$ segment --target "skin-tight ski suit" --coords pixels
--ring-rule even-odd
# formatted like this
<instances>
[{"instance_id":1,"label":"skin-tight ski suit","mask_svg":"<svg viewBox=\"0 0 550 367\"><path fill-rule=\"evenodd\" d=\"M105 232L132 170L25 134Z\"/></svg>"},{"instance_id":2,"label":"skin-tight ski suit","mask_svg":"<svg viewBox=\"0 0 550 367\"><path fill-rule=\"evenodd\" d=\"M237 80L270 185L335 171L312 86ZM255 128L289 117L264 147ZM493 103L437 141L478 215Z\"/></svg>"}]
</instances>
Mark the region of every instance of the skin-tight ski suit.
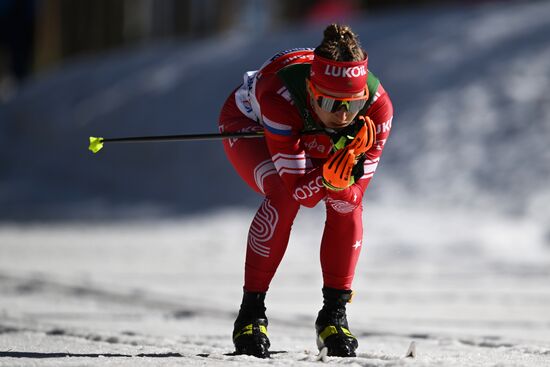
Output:
<instances>
[{"instance_id":1,"label":"skin-tight ski suit","mask_svg":"<svg viewBox=\"0 0 550 367\"><path fill-rule=\"evenodd\" d=\"M362 201L365 190L374 174L392 125L393 107L388 95L376 77L368 70L369 101L359 115L368 116L376 125L376 142L365 155L363 175L352 185L341 191L329 190L323 185L322 166L331 152L333 141L330 136L339 132L324 127L320 122L302 85L307 77L313 57L313 49L304 48L283 51L268 60L259 70L245 73L243 84L230 95L223 106L219 120L219 128L221 133L265 131L265 138L249 138L227 139L223 143L227 157L243 180L255 191L264 196L263 202L259 208L250 226L247 242L244 289L249 292L266 292L286 250L293 222L301 206L313 207L320 201L324 201L326 208L326 218L320 251L324 287L350 290L359 255L363 244ZM303 133L311 130L319 130L317 134Z\"/></svg>"}]
</instances>

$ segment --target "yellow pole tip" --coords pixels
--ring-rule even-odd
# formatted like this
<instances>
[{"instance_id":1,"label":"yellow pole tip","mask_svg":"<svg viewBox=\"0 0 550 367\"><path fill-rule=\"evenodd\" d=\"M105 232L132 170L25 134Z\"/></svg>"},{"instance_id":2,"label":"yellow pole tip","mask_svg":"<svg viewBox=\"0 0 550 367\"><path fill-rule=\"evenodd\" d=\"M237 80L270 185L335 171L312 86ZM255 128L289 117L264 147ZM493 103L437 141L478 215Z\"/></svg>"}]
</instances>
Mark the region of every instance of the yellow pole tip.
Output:
<instances>
[{"instance_id":1,"label":"yellow pole tip","mask_svg":"<svg viewBox=\"0 0 550 367\"><path fill-rule=\"evenodd\" d=\"M96 153L103 148L103 138L101 137L89 137L89 143L90 141L89 148L87 148L95 154Z\"/></svg>"}]
</instances>

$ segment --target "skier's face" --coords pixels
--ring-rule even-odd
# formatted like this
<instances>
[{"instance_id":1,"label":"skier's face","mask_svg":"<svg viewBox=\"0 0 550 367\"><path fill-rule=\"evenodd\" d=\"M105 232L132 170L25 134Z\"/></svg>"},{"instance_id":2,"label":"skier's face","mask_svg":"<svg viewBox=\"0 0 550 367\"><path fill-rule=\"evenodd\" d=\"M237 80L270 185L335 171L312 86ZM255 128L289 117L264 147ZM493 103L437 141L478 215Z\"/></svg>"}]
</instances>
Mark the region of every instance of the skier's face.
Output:
<instances>
[{"instance_id":1,"label":"skier's face","mask_svg":"<svg viewBox=\"0 0 550 367\"><path fill-rule=\"evenodd\" d=\"M353 94L337 93L330 91L312 84L308 84L308 92L311 98L311 104L313 107L314 111L325 127L336 129L345 127L351 123L357 115L359 111L364 105L368 97L365 91ZM321 106L318 102L320 96L332 97L338 101L342 100L346 101L339 106L339 108L329 111Z\"/></svg>"}]
</instances>

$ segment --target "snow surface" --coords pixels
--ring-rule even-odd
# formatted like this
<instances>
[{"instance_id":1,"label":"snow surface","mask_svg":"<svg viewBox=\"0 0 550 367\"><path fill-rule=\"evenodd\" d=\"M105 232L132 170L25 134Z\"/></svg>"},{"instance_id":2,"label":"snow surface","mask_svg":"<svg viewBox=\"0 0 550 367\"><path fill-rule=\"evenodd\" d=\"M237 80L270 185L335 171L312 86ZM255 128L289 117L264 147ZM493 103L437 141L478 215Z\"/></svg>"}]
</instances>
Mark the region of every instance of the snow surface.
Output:
<instances>
[{"instance_id":1,"label":"snow surface","mask_svg":"<svg viewBox=\"0 0 550 367\"><path fill-rule=\"evenodd\" d=\"M318 255L324 213L321 208L300 211L286 256L267 297L273 355L270 360L228 355L232 350L230 335L240 300L246 232L260 198L251 193L232 170L218 143L175 143L106 146L97 156L86 151L88 135L113 136L215 132L218 110L231 89L239 83L242 72L256 67L277 50L318 44L321 27L287 29L267 38L237 35L194 43L181 41L76 60L23 86L0 110L0 366L308 365L317 363L313 323L321 302L321 277ZM479 6L430 9L364 15L352 24L369 51L371 68L389 90L397 110L392 135L365 202L365 241L354 285L357 295L348 309L351 328L360 341L359 357L351 359L329 358L329 363L358 366L550 366L550 99L550 2L499 3ZM418 356L414 359L403 358L411 342L416 341Z\"/></svg>"},{"instance_id":2,"label":"snow surface","mask_svg":"<svg viewBox=\"0 0 550 367\"><path fill-rule=\"evenodd\" d=\"M304 211L299 215L289 249L270 290L267 301L273 351L284 351L265 361L243 356L227 356L232 350L230 334L240 299L244 250L243 242L252 211L233 209L181 220L105 225L6 226L1 228L0 289L0 366L155 365L241 365L306 365L315 363L316 350L313 323L321 302L321 277L317 257L323 212L316 210ZM448 213L450 219L432 237L425 234L435 213L427 213L410 221L411 212L393 208L373 206L366 212L367 238L355 281L356 296L348 308L351 325L360 342L359 357L352 359L328 358L331 363L358 366L545 366L550 359L550 287L548 262L532 261L536 254L525 254L512 258L501 255L490 246L500 238L504 247L508 237L514 238L523 231L500 221L467 235L449 236L479 219ZM403 358L411 341L417 342L418 357L413 360Z\"/></svg>"}]
</instances>

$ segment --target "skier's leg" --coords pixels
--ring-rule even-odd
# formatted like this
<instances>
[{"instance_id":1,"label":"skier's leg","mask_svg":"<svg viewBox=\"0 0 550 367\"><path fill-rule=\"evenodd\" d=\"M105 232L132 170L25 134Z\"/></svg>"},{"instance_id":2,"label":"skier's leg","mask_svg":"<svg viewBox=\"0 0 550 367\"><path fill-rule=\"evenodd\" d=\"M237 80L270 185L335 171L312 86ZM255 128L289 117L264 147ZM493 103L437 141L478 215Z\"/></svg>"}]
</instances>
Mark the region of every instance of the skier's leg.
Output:
<instances>
[{"instance_id":1,"label":"skier's leg","mask_svg":"<svg viewBox=\"0 0 550 367\"><path fill-rule=\"evenodd\" d=\"M323 275L324 286L329 288L350 290L354 276L356 266L362 247L363 228L362 221L362 205L360 205L352 211L348 213L338 213L332 206L327 205L326 211L327 215L321 246L320 256Z\"/></svg>"},{"instance_id":2,"label":"skier's leg","mask_svg":"<svg viewBox=\"0 0 550 367\"><path fill-rule=\"evenodd\" d=\"M257 212L251 224L248 236L248 244L246 258L244 290L258 292L266 292L287 248L292 225L300 206L289 194L278 175L273 175L266 178L264 188L266 192L266 197Z\"/></svg>"},{"instance_id":3,"label":"skier's leg","mask_svg":"<svg viewBox=\"0 0 550 367\"><path fill-rule=\"evenodd\" d=\"M344 213L339 212L331 205L327 205L327 217L321 247L321 262L324 282L323 293L323 307L319 312L315 325L318 337L317 342L319 349L326 347L329 355L345 357L355 356L355 351L358 346L357 340L349 329L346 312L346 305L351 299L352 294L351 286L362 245L363 228L362 223L362 206L360 205L351 211Z\"/></svg>"},{"instance_id":4,"label":"skier's leg","mask_svg":"<svg viewBox=\"0 0 550 367\"><path fill-rule=\"evenodd\" d=\"M264 200L257 212L249 230L246 259L244 293L239 314L234 324L233 339L237 353L249 354L262 358L267 357L270 344L267 334L267 320L264 303L266 292L286 249L292 224L300 205L291 197L282 182L275 168L263 138L247 139L225 139L224 146L227 157L243 180L255 191L265 196ZM220 121L220 130L229 132L250 131L261 129L255 122L244 117L236 108L230 96L224 107Z\"/></svg>"},{"instance_id":5,"label":"skier's leg","mask_svg":"<svg viewBox=\"0 0 550 367\"><path fill-rule=\"evenodd\" d=\"M288 242L292 225L300 206L289 193L277 172L266 145L264 138L241 138L224 140L224 147L227 156L237 172L251 188L265 197L252 222L248 234L244 289L250 292L266 292L286 249ZM221 125L227 131L249 131L258 126L255 122L238 113L236 117L228 114L228 118L223 119ZM229 108L233 105L229 101L225 108Z\"/></svg>"}]
</instances>

